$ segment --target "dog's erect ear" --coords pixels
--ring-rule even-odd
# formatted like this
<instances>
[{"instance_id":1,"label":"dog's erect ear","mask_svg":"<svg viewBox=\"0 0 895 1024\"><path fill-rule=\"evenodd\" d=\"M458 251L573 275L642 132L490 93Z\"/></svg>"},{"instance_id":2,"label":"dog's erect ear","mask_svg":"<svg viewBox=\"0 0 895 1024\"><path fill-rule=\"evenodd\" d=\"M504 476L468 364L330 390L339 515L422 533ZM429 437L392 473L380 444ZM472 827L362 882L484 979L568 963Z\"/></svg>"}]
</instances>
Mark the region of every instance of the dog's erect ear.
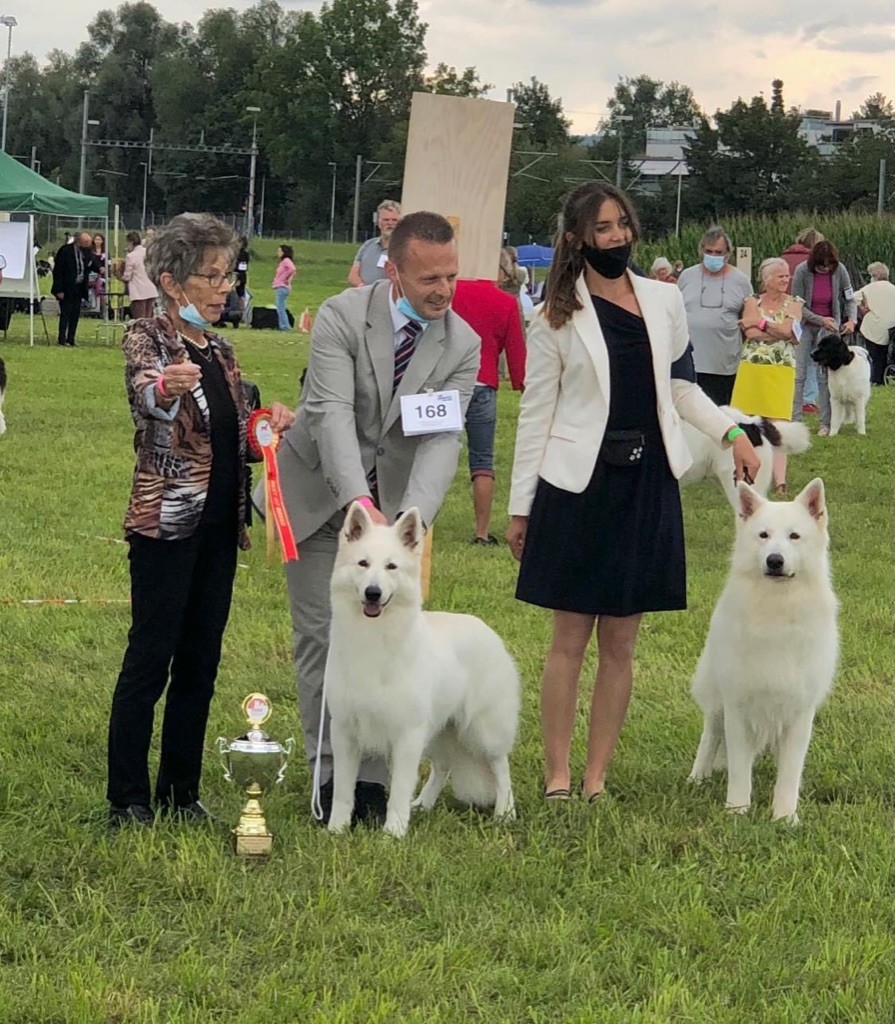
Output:
<instances>
[{"instance_id":1,"label":"dog's erect ear","mask_svg":"<svg viewBox=\"0 0 895 1024\"><path fill-rule=\"evenodd\" d=\"M795 501L804 505L814 519L820 521L824 520L826 515L825 492L824 484L822 478L815 478L796 496Z\"/></svg>"},{"instance_id":2,"label":"dog's erect ear","mask_svg":"<svg viewBox=\"0 0 895 1024\"><path fill-rule=\"evenodd\" d=\"M422 542L423 536L423 526L419 510L414 506L401 515L395 524L395 530L402 544L410 550L416 550Z\"/></svg>"},{"instance_id":3,"label":"dog's erect ear","mask_svg":"<svg viewBox=\"0 0 895 1024\"><path fill-rule=\"evenodd\" d=\"M737 485L737 494L739 513L740 517L745 520L752 516L757 510L767 503L756 490L741 480Z\"/></svg>"},{"instance_id":4,"label":"dog's erect ear","mask_svg":"<svg viewBox=\"0 0 895 1024\"><path fill-rule=\"evenodd\" d=\"M344 523L344 533L347 541L352 542L359 540L367 530L374 524L365 507L357 502L353 502L350 507Z\"/></svg>"}]
</instances>

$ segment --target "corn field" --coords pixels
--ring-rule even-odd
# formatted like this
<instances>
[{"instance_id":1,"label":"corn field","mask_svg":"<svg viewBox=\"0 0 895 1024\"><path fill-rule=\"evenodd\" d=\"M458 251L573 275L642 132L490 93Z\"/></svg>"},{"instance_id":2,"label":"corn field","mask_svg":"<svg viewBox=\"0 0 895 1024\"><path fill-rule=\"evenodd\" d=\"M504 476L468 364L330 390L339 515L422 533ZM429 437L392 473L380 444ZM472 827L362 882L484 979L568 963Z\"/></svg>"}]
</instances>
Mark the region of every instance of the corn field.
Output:
<instances>
[{"instance_id":1,"label":"corn field","mask_svg":"<svg viewBox=\"0 0 895 1024\"><path fill-rule=\"evenodd\" d=\"M867 282L866 267L871 261L880 260L891 267L895 264L895 217L844 213L828 215L795 212L775 217L747 215L737 215L724 219L722 225L736 246L752 247L753 281L758 267L763 258L781 253L794 242L796 235L806 227L813 226L834 243L855 287ZM697 261L699 240L706 225L691 222L682 225L679 238L672 234L661 239L642 243L638 248L637 263L647 270L656 256L665 256L672 261L682 260L686 267Z\"/></svg>"}]
</instances>

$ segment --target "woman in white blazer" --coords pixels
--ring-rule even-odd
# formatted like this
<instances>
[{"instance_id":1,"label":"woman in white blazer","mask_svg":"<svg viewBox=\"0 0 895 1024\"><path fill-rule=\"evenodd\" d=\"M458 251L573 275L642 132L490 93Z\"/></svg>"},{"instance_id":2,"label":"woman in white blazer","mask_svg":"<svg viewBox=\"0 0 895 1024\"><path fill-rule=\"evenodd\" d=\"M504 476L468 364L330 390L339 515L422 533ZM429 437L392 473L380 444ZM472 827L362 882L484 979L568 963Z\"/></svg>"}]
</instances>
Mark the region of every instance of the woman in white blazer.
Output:
<instances>
[{"instance_id":1,"label":"woman in white blazer","mask_svg":"<svg viewBox=\"0 0 895 1024\"><path fill-rule=\"evenodd\" d=\"M680 425L683 418L724 446L732 443L737 474L754 476L760 463L745 434L705 396L696 383L683 303L679 290L632 274L627 268L639 231L636 213L623 191L593 180L578 187L566 200L544 304L529 329L526 385L519 416L511 490L508 543L521 565L516 597L554 611L553 635L542 678L542 728L546 761L545 797L568 800L571 790L569 758L582 660L596 622L599 654L582 791L588 801L600 796L631 694L634 646L643 612L676 609L686 606L683 527L678 482L692 460Z\"/></svg>"}]
</instances>

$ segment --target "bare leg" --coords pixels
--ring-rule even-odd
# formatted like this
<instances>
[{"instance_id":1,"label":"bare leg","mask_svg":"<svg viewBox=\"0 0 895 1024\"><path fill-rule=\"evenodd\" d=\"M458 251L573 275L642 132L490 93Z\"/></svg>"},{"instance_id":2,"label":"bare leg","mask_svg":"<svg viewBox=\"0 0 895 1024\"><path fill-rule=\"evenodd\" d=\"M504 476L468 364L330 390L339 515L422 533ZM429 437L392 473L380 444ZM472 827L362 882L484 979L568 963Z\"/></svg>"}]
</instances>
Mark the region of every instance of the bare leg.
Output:
<instances>
[{"instance_id":1,"label":"bare leg","mask_svg":"<svg viewBox=\"0 0 895 1024\"><path fill-rule=\"evenodd\" d=\"M578 682L585 651L593 630L595 616L555 610L552 644L545 663L541 685L541 721L546 764L545 787L547 791L570 787L569 757L577 704Z\"/></svg>"},{"instance_id":2,"label":"bare leg","mask_svg":"<svg viewBox=\"0 0 895 1024\"><path fill-rule=\"evenodd\" d=\"M472 480L473 499L475 518L475 533L478 538L487 539L489 530L495 482L492 476L482 474L475 476Z\"/></svg>"},{"instance_id":3,"label":"bare leg","mask_svg":"<svg viewBox=\"0 0 895 1024\"><path fill-rule=\"evenodd\" d=\"M773 459L773 478L775 489L778 493L786 494L787 453L779 448L774 450Z\"/></svg>"},{"instance_id":4,"label":"bare leg","mask_svg":"<svg viewBox=\"0 0 895 1024\"><path fill-rule=\"evenodd\" d=\"M588 746L587 765L584 776L584 792L589 796L604 789L607 768L615 750L620 732L625 719L633 682L633 654L642 614L625 617L600 616L597 628L599 659L592 698Z\"/></svg>"}]
</instances>

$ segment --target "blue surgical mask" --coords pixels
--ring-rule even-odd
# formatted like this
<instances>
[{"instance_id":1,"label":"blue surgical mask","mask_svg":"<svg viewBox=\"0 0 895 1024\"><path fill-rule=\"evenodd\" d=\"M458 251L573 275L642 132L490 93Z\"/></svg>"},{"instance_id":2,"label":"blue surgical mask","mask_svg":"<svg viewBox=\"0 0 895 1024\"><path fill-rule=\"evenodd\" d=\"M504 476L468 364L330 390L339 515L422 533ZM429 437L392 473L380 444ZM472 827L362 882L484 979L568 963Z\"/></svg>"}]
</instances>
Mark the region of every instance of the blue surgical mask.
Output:
<instances>
[{"instance_id":1,"label":"blue surgical mask","mask_svg":"<svg viewBox=\"0 0 895 1024\"><path fill-rule=\"evenodd\" d=\"M726 262L726 256L710 254L703 255L703 264L709 272L716 273L722 270Z\"/></svg>"},{"instance_id":2,"label":"blue surgical mask","mask_svg":"<svg viewBox=\"0 0 895 1024\"><path fill-rule=\"evenodd\" d=\"M178 311L179 318L186 323L199 329L205 329L212 326L211 322L204 319L193 302L189 302L188 304L179 306ZM184 293L184 298L188 297Z\"/></svg>"},{"instance_id":3,"label":"blue surgical mask","mask_svg":"<svg viewBox=\"0 0 895 1024\"><path fill-rule=\"evenodd\" d=\"M424 329L432 322L430 320L420 315L412 306L409 301L403 293L403 288L398 275L398 286L401 290L402 294L396 303L396 309L409 319L417 323Z\"/></svg>"}]
</instances>

